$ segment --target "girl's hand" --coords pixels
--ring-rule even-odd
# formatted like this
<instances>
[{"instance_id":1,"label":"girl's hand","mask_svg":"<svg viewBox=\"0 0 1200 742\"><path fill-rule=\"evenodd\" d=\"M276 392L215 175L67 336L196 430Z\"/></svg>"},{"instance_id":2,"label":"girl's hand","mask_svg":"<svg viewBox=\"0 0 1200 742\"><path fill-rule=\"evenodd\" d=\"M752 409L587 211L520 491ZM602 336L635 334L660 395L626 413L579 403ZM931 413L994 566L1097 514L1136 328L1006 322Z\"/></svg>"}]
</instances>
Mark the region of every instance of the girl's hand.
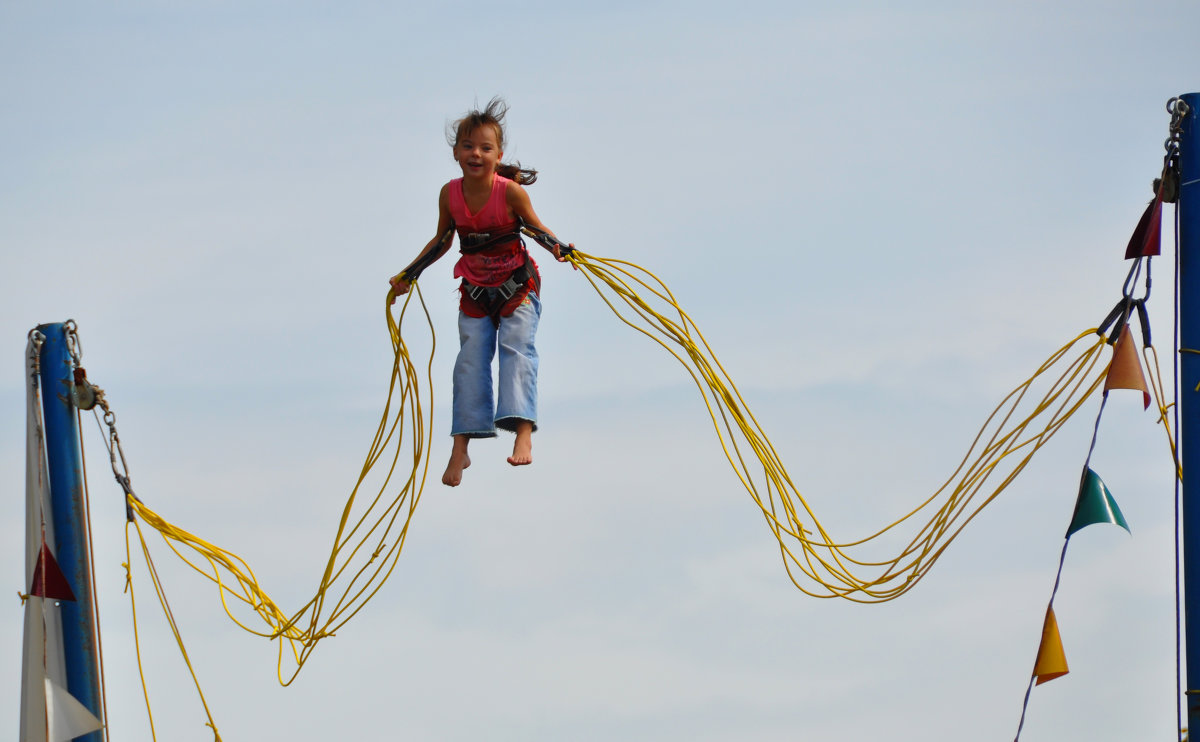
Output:
<instances>
[{"instance_id":1,"label":"girl's hand","mask_svg":"<svg viewBox=\"0 0 1200 742\"><path fill-rule=\"evenodd\" d=\"M560 247L556 245L552 250L553 255L558 262L569 262L567 258L562 255ZM572 267L574 270L578 270L578 266L572 262ZM567 246L573 250L575 246L574 243L571 243Z\"/></svg>"},{"instance_id":2,"label":"girl's hand","mask_svg":"<svg viewBox=\"0 0 1200 742\"><path fill-rule=\"evenodd\" d=\"M403 273L393 276L389 281L395 298L396 297L401 296L407 293L410 289L410 284L402 278Z\"/></svg>"}]
</instances>

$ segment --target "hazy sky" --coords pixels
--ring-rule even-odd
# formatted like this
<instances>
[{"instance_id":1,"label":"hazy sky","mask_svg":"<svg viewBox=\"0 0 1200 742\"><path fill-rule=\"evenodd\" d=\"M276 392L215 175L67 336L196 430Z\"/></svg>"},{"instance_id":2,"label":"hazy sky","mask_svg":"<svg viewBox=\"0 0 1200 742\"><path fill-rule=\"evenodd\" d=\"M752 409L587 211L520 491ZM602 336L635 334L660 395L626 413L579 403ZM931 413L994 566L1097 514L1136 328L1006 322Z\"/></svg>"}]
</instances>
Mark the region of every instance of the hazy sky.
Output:
<instances>
[{"instance_id":1,"label":"hazy sky","mask_svg":"<svg viewBox=\"0 0 1200 742\"><path fill-rule=\"evenodd\" d=\"M511 3L0 3L0 323L11 363L0 379L0 462L9 485L0 518L12 604L2 615L0 731L18 726L24 411L22 362L26 333L39 322L78 321L88 375L109 393L139 496L171 521L246 557L273 598L287 609L309 598L383 405L391 360L383 309L386 283L434 233L438 187L458 173L442 134L447 121L498 93L511 103L508 156L542 171L529 195L544 222L589 253L643 264L664 279L706 334L814 509L839 536L863 536L921 501L949 475L992 406L1068 339L1099 322L1120 296L1124 248L1161 166L1169 97L1198 89L1200 5L1179 2ZM1012 739L1099 400L1089 405L951 548L917 590L876 607L806 598L789 583L770 532L723 458L691 381L672 359L615 320L581 276L543 259L541 420L531 468L507 467L508 440L476 443L463 487L428 485L393 580L355 621L322 645L293 687L275 683L274 644L247 636L223 617L214 590L157 552L184 636L224 740L851 740ZM1023 740L1170 739L1175 725L1172 473L1163 433L1132 392L1110 401L1093 461L1133 529L1090 528L1073 537L1056 608L1071 674L1034 690ZM137 679L122 567L124 509L92 422L85 425L113 740L150 739ZM212 740L185 669L144 582L138 582L140 626L160 740ZM448 456L449 369L455 350L455 287L448 258L421 277L437 333L433 473ZM1170 360L1171 257L1163 255L1150 307L1162 356Z\"/></svg>"}]
</instances>

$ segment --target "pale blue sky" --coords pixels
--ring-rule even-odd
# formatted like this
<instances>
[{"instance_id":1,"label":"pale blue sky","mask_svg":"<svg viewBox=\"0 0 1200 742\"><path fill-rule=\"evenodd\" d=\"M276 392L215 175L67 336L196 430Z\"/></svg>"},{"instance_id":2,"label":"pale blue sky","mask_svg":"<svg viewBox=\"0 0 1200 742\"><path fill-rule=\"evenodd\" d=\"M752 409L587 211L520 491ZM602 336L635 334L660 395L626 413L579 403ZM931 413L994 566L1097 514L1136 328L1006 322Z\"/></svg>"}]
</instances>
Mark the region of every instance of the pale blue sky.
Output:
<instances>
[{"instance_id":1,"label":"pale blue sky","mask_svg":"<svg viewBox=\"0 0 1200 742\"><path fill-rule=\"evenodd\" d=\"M139 494L172 521L246 556L281 605L299 604L311 588L383 402L391 356L382 311L386 282L433 234L437 188L456 174L442 127L473 104L502 93L511 105L508 155L542 171L530 194L544 222L591 254L631 260L660 274L707 335L815 510L849 537L889 521L941 484L994 404L1072 335L1099 322L1120 295L1124 248L1161 161L1168 97L1198 89L1200 9L1193 2L843 3L379 3L0 3L0 324L12 361L0 384L0 462L10 486L0 518L11 590L20 589L24 336L36 323L76 319L90 377L109 392ZM725 464L690 381L673 361L615 321L581 277L543 260L542 417L532 468L510 470L504 444L480 445L462 488L427 487L398 571L375 603L317 653L293 688L274 683L273 648L226 622L209 588L169 568L171 597L224 739L604 740L1011 739L1096 410L1092 404L954 545L922 585L894 604L863 606L805 598L789 584L756 508ZM1056 608L1072 674L1035 690L1023 740L1170 738L1174 724L1171 472L1161 431L1132 395L1109 405L1094 461L1134 530L1091 528L1073 539ZM87 426L113 739L148 740L121 581L123 511L91 422ZM211 740L181 664L144 587L140 607L160 740ZM449 259L421 279L438 330L434 468L444 462L455 309ZM1170 338L1169 258L1157 263L1153 315L1163 357ZM0 675L0 730L17 726L17 671ZM18 658L21 614L13 598L0 658Z\"/></svg>"}]
</instances>

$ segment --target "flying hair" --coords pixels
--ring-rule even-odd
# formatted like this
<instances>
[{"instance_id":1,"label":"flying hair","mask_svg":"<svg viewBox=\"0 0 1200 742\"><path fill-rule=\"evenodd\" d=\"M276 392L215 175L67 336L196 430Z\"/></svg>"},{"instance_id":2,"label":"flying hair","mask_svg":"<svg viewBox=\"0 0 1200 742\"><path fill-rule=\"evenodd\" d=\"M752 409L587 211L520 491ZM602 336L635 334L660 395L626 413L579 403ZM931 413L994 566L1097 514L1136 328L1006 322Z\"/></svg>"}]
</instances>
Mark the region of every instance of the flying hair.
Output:
<instances>
[{"instance_id":1,"label":"flying hair","mask_svg":"<svg viewBox=\"0 0 1200 742\"><path fill-rule=\"evenodd\" d=\"M448 144L454 149L463 138L467 137L478 128L485 126L493 126L501 151L505 148L506 133L504 126L504 120L509 106L501 96L494 96L481 111L477 108L469 111L462 117L447 125L446 134ZM521 185L530 185L537 180L537 170L520 167L520 162L506 163L502 162L497 165L496 171L499 175L508 178Z\"/></svg>"}]
</instances>

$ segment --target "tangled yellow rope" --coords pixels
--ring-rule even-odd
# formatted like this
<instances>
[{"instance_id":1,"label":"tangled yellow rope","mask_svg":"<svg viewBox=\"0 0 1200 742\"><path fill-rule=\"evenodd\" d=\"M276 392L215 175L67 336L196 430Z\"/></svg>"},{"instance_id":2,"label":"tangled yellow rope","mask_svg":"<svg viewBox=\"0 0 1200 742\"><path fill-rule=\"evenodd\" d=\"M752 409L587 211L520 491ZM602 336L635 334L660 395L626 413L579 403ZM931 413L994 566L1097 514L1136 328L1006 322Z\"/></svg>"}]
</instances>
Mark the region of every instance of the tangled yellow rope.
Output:
<instances>
[{"instance_id":1,"label":"tangled yellow rope","mask_svg":"<svg viewBox=\"0 0 1200 742\"><path fill-rule=\"evenodd\" d=\"M686 369L702 395L724 453L742 485L758 506L778 544L786 571L798 589L813 597L839 597L858 602L880 602L896 598L914 587L965 526L1009 485L1033 457L1102 384L1107 364L1101 362L1106 339L1094 330L1084 331L1057 351L1000 402L972 442L959 465L940 488L902 517L865 538L837 541L826 531L795 485L769 440L698 328L659 277L629 262L595 257L576 250L567 255L609 307L626 324L658 343ZM432 323L416 283L402 304L399 322L393 318L389 293L387 320L395 357L386 405L358 478L344 506L329 557L313 598L288 614L267 595L245 560L168 522L136 498L128 497L134 515L161 535L170 548L191 567L215 583L228 616L246 631L280 642L277 675L283 686L292 682L319 641L336 633L378 592L395 567L427 478L431 431L426 421L432 414L432 399L422 400L419 381L422 374L431 386L432 342L420 373L400 330L415 294L433 339ZM858 548L910 522L914 530L896 556L879 562L854 556ZM368 475L382 460L387 467L382 483L364 506L357 502ZM238 602L258 616L265 628L253 628L233 610ZM157 592L169 617L169 607L155 577ZM392 481L400 477L395 494L386 494Z\"/></svg>"},{"instance_id":2,"label":"tangled yellow rope","mask_svg":"<svg viewBox=\"0 0 1200 742\"><path fill-rule=\"evenodd\" d=\"M314 597L294 612L285 613L261 586L246 560L167 521L135 496L126 496L132 515L158 533L178 558L215 583L226 614L245 631L280 642L277 673L280 684L290 685L319 641L336 633L375 595L392 573L402 549L427 476L431 431L425 422L433 403L423 404L420 395L420 372L413 362L388 305L388 321L395 357L386 404L358 479L345 504L329 556ZM153 585L182 651L183 647L141 527L135 522ZM388 466L382 482L364 507L358 501L369 474L381 461ZM239 603L258 616L265 628L254 628L234 610ZM403 478L394 494L386 495L404 455ZM422 373L431 385L432 344ZM432 325L427 311L424 318L432 333ZM401 322L410 305L404 302Z\"/></svg>"},{"instance_id":3,"label":"tangled yellow rope","mask_svg":"<svg viewBox=\"0 0 1200 742\"><path fill-rule=\"evenodd\" d=\"M840 597L859 602L880 602L898 597L914 586L966 524L1007 487L1035 454L1102 383L1107 365L1100 362L1106 339L1090 328L1056 352L997 406L948 480L909 513L864 539L838 542L824 528L795 485L767 437L701 333L660 278L629 262L591 257L577 251L571 258L619 319L661 345L685 367L702 394L725 455L742 484L759 507L779 545L785 568L797 588L814 597ZM928 517L896 557L881 562L857 559L849 552L923 514ZM998 484L980 500L979 496L990 479ZM1030 392L1047 385L1035 402Z\"/></svg>"}]
</instances>

